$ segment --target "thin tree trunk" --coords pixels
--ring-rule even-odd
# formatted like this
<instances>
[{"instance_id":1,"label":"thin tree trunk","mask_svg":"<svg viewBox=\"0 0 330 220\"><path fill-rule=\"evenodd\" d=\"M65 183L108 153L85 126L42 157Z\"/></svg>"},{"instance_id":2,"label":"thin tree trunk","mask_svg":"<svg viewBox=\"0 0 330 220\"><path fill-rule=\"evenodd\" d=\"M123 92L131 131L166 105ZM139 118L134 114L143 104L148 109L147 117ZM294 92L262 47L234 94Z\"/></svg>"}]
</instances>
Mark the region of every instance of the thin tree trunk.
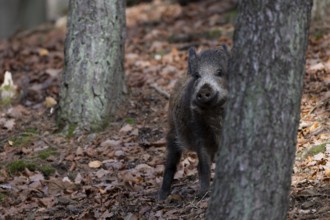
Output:
<instances>
[{"instance_id":1,"label":"thin tree trunk","mask_svg":"<svg viewBox=\"0 0 330 220\"><path fill-rule=\"evenodd\" d=\"M219 149L214 187L208 208L207 219L260 220L277 220L286 219L288 204L288 195L290 188L292 168L294 161L297 131L299 120L300 104L303 82L306 49L308 41L308 32L312 2L308 0L258 0L254 1L239 1L239 11L234 38L234 46L232 52L232 63L229 73L229 92L230 96L226 108L226 115L223 130L221 144Z\"/></svg>"},{"instance_id":2,"label":"thin tree trunk","mask_svg":"<svg viewBox=\"0 0 330 220\"><path fill-rule=\"evenodd\" d=\"M325 21L328 14L330 10L329 9L330 4L330 0L314 0L312 12L312 19L315 21Z\"/></svg>"},{"instance_id":3,"label":"thin tree trunk","mask_svg":"<svg viewBox=\"0 0 330 220\"><path fill-rule=\"evenodd\" d=\"M125 4L125 1L121 0L70 0L69 6L68 27L68 31L65 44L65 67L60 94L60 107L58 115L58 122L61 127L75 125L88 130L93 129L100 129L108 123L109 119L121 100L122 95L125 89L124 80L124 69L123 65L124 57Z\"/></svg>"}]
</instances>

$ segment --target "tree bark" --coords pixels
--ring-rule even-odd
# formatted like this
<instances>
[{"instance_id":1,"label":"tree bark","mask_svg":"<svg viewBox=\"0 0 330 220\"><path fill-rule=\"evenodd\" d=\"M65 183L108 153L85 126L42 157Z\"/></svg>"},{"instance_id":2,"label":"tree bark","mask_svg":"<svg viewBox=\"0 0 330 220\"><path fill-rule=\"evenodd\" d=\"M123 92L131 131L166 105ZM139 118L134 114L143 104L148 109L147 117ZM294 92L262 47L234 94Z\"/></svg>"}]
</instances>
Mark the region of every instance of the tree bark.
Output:
<instances>
[{"instance_id":1,"label":"tree bark","mask_svg":"<svg viewBox=\"0 0 330 220\"><path fill-rule=\"evenodd\" d=\"M89 130L102 129L108 122L110 117L120 102L125 91L123 62L124 62L125 9L125 1L121 0L70 0L69 5L68 28L65 45L65 65L60 94L60 99L58 117L58 123L60 127L74 125Z\"/></svg>"},{"instance_id":2,"label":"tree bark","mask_svg":"<svg viewBox=\"0 0 330 220\"><path fill-rule=\"evenodd\" d=\"M232 60L229 73L229 98L227 104L221 143L218 154L217 165L213 191L209 203L207 219L260 220L275 220L286 219L288 204L288 194L290 189L292 168L294 161L297 131L299 120L301 95L302 91L306 50L308 41L308 32L312 0L254 0L252 1L240 1L238 7L239 12L234 37L234 46L232 50Z\"/></svg>"}]
</instances>

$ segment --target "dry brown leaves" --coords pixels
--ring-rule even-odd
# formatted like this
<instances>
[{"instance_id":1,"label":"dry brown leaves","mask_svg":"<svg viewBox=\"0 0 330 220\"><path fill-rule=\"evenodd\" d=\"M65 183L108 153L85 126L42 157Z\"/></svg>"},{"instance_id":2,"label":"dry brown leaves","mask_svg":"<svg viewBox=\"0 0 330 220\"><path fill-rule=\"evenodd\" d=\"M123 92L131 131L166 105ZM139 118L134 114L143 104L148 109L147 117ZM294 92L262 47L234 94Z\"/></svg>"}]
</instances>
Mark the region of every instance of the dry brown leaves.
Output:
<instances>
[{"instance_id":1,"label":"dry brown leaves","mask_svg":"<svg viewBox=\"0 0 330 220\"><path fill-rule=\"evenodd\" d=\"M12 71L13 80L22 95L17 103L1 108L0 117L0 218L36 219L41 218L48 219L180 219L203 219L207 205L207 198L195 198L198 187L197 160L195 153L187 153L183 157L176 173L171 196L165 202L159 202L155 199L161 182L165 155L166 110L167 106L166 93L170 92L178 78L186 73L187 49L192 46L201 49L217 46L224 42L231 45L232 25L228 23L231 13L226 13L232 6L230 1L203 1L183 7L176 4L170 4L157 0L149 4L143 4L127 9L127 34L125 62L126 78L130 91L126 105L121 108L116 118L109 128L103 132L95 134L82 134L71 137L56 132L55 120L51 110L58 102L59 79L63 66L63 46L64 40L63 27L59 29L50 28L20 35L10 40L0 42L0 84L5 71ZM329 133L329 61L330 53L328 47L330 40L330 34L326 33L321 39L315 40L312 36L308 53L307 70L304 85L304 93L301 104L301 119L299 130L297 148L297 158L294 170L289 218L301 219L307 216L314 219L329 216L329 207L325 202L330 192L324 185L329 183ZM23 160L27 163L34 163L34 167L28 164L18 172L12 174L7 165L16 160ZM54 172L47 174L44 168L52 168ZM325 146L317 150L313 148L321 145Z\"/></svg>"}]
</instances>

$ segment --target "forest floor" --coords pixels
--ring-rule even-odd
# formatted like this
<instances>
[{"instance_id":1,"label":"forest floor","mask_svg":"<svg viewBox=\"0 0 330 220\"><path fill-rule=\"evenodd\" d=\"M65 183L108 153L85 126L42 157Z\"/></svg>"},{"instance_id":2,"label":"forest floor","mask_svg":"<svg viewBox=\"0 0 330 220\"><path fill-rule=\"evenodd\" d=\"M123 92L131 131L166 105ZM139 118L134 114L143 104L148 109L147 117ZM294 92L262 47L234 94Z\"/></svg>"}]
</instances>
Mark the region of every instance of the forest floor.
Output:
<instances>
[{"instance_id":1,"label":"forest floor","mask_svg":"<svg viewBox=\"0 0 330 220\"><path fill-rule=\"evenodd\" d=\"M200 50L218 46L225 42L232 47L233 23L236 12L229 1L215 1L207 0L182 7L176 4L168 4L157 1L147 4L141 4L127 9L126 78L129 92L121 109L105 131L89 134L74 132L74 127L66 132L59 132L56 126L56 102L58 102L59 84L63 69L65 26L59 22L57 26L49 24L21 33L10 39L0 41L0 85L3 81L5 71L11 72L19 94L11 103L1 100L0 117L0 219L123 219L127 220L144 219L204 219L208 198L195 198L198 189L197 162L196 154L186 153L182 159L172 187L171 196L165 201L156 201L156 195L161 183L166 149L165 144L167 98L165 94L170 92L178 78L187 72L187 49L192 46ZM330 37L330 29L321 24L313 23L308 47L304 90L301 105L301 118L299 128L296 159L294 169L288 219L330 219Z\"/></svg>"}]
</instances>

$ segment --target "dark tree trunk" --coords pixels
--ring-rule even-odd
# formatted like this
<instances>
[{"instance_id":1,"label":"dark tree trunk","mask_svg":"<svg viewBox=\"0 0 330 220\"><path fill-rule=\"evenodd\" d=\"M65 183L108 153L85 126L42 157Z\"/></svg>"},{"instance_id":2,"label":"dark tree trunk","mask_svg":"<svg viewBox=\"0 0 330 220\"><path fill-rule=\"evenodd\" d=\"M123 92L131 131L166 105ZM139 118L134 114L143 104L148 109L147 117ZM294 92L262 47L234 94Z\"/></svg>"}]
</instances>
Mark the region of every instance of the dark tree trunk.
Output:
<instances>
[{"instance_id":1,"label":"dark tree trunk","mask_svg":"<svg viewBox=\"0 0 330 220\"><path fill-rule=\"evenodd\" d=\"M125 89L124 80L124 70L123 66L124 58L125 3L123 0L70 0L69 4L68 29L65 45L65 69L61 87L58 117L58 122L61 127L75 125L88 130L101 129L106 125L111 115L118 105Z\"/></svg>"},{"instance_id":2,"label":"dark tree trunk","mask_svg":"<svg viewBox=\"0 0 330 220\"><path fill-rule=\"evenodd\" d=\"M239 11L234 38L234 46L232 52L232 61L229 73L229 91L230 97L227 104L221 143L218 155L214 187L208 208L207 219L260 220L275 220L286 219L288 204L288 195L290 188L292 168L294 161L297 130L299 120L300 104L303 82L306 49L308 41L308 32L312 0L254 0L252 1L240 1L238 7Z\"/></svg>"}]
</instances>

